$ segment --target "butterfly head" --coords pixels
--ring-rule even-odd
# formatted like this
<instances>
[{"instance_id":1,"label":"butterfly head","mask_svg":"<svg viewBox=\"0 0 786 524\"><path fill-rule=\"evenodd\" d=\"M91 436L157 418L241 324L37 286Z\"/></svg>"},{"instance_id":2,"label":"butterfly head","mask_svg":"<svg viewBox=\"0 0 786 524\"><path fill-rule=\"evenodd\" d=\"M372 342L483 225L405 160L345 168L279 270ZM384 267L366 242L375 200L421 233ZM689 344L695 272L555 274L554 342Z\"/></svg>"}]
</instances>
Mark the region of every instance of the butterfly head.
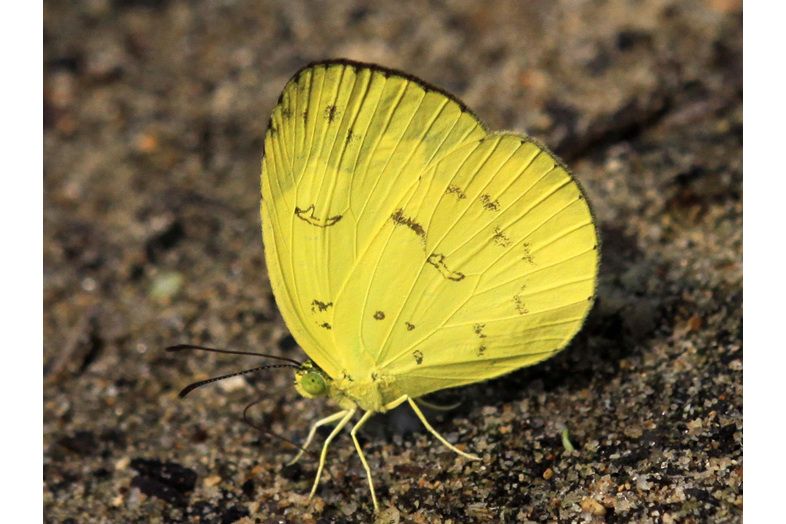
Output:
<instances>
[{"instance_id":1,"label":"butterfly head","mask_svg":"<svg viewBox=\"0 0 786 524\"><path fill-rule=\"evenodd\" d=\"M303 363L295 374L295 389L302 395L307 398L314 398L329 395L331 379L311 361L308 360Z\"/></svg>"}]
</instances>

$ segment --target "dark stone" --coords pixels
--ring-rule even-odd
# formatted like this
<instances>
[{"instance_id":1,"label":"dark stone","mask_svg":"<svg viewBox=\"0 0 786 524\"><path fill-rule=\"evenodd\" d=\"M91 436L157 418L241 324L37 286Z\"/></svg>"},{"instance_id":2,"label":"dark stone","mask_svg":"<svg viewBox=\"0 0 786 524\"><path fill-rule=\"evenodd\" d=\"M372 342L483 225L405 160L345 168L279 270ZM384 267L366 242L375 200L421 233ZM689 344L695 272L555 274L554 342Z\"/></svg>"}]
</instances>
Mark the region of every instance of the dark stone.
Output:
<instances>
[{"instance_id":1,"label":"dark stone","mask_svg":"<svg viewBox=\"0 0 786 524\"><path fill-rule=\"evenodd\" d=\"M155 262L160 254L176 246L185 236L185 231L181 222L177 220L173 220L166 228L149 238L145 244L145 250L147 258L150 262Z\"/></svg>"},{"instance_id":2,"label":"dark stone","mask_svg":"<svg viewBox=\"0 0 786 524\"><path fill-rule=\"evenodd\" d=\"M131 467L137 471L142 476L157 480L181 493L187 493L193 490L196 484L197 478L197 473L191 469L182 466L176 463L168 462L163 462L156 459L148 459L136 458L131 461Z\"/></svg>"},{"instance_id":3,"label":"dark stone","mask_svg":"<svg viewBox=\"0 0 786 524\"><path fill-rule=\"evenodd\" d=\"M155 497L175 506L184 507L188 504L188 498L183 492L168 484L156 478L143 476L140 475L131 480L131 486L137 488L146 495Z\"/></svg>"},{"instance_id":4,"label":"dark stone","mask_svg":"<svg viewBox=\"0 0 786 524\"><path fill-rule=\"evenodd\" d=\"M245 507L235 506L228 509L222 514L221 521L222 524L231 524L244 517L249 516L249 512Z\"/></svg>"},{"instance_id":5,"label":"dark stone","mask_svg":"<svg viewBox=\"0 0 786 524\"><path fill-rule=\"evenodd\" d=\"M299 462L297 463L283 466L280 471L281 476L289 480L299 480L304 477L302 468Z\"/></svg>"},{"instance_id":6,"label":"dark stone","mask_svg":"<svg viewBox=\"0 0 786 524\"><path fill-rule=\"evenodd\" d=\"M72 435L64 437L59 440L59 444L65 448L79 455L86 456L92 455L98 453L98 441L93 433L89 431L78 431Z\"/></svg>"},{"instance_id":7,"label":"dark stone","mask_svg":"<svg viewBox=\"0 0 786 524\"><path fill-rule=\"evenodd\" d=\"M241 485L241 489L243 493L247 498L251 499L254 497L256 490L256 486L254 481L251 477Z\"/></svg>"},{"instance_id":8,"label":"dark stone","mask_svg":"<svg viewBox=\"0 0 786 524\"><path fill-rule=\"evenodd\" d=\"M616 45L617 49L624 52L632 50L634 47L651 42L651 37L648 33L641 31L628 29L619 32L616 36Z\"/></svg>"}]
</instances>

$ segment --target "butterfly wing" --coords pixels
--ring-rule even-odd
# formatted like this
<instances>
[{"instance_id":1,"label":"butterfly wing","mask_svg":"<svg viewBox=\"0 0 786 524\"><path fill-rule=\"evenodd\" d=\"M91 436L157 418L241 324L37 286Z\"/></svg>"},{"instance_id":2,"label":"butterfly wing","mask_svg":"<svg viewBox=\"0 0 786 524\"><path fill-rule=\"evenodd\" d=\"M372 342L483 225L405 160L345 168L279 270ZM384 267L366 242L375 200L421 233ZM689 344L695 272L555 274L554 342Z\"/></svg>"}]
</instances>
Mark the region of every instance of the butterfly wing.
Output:
<instances>
[{"instance_id":1,"label":"butterfly wing","mask_svg":"<svg viewBox=\"0 0 786 524\"><path fill-rule=\"evenodd\" d=\"M472 113L449 95L400 73L345 61L314 64L299 71L285 87L268 124L262 167L262 221L266 260L273 291L283 316L298 343L315 362L332 377L375 367L380 352L364 343L359 313L344 314L360 307L366 297L354 293L356 288L350 281L359 273L358 266L374 258L380 237L396 208L391 205L404 200L419 188L420 178L434 165L464 146L486 135L485 128ZM387 275L379 272L375 282L384 283ZM366 280L372 277L360 271Z\"/></svg>"},{"instance_id":2,"label":"butterfly wing","mask_svg":"<svg viewBox=\"0 0 786 524\"><path fill-rule=\"evenodd\" d=\"M593 302L598 263L597 236L592 214L580 188L566 168L545 148L525 137L501 133L468 141L430 165L414 185L404 188L400 199L379 210L387 219L356 262L346 286L336 298L336 339L357 339L372 356L376 370L394 378L397 391L415 397L437 390L488 379L547 358L565 346L580 328Z\"/></svg>"}]
</instances>

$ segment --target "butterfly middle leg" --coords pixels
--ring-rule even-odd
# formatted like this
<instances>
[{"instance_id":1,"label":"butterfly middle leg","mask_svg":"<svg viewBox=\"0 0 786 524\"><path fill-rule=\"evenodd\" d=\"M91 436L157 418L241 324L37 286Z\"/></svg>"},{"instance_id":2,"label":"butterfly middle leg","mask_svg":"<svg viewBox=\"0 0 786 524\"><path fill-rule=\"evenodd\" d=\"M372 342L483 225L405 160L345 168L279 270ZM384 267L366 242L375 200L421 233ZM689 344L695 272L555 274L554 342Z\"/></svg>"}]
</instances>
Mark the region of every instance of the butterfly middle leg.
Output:
<instances>
[{"instance_id":1,"label":"butterfly middle leg","mask_svg":"<svg viewBox=\"0 0 786 524\"><path fill-rule=\"evenodd\" d=\"M358 422L355 424L350 433L356 449L367 475L368 481L375 513L379 509L372 478L371 470L368 464L357 437L357 433L358 431L374 413L373 411L366 411Z\"/></svg>"}]
</instances>

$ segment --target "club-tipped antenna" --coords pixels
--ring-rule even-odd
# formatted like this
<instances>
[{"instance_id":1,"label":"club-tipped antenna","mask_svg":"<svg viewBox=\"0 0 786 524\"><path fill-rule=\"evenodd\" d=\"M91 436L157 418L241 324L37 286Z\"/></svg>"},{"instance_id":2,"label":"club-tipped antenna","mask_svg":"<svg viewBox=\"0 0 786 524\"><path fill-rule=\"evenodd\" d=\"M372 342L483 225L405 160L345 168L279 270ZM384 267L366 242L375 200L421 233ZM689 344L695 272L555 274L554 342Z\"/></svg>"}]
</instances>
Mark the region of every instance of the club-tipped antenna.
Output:
<instances>
[{"instance_id":1,"label":"club-tipped antenna","mask_svg":"<svg viewBox=\"0 0 786 524\"><path fill-rule=\"evenodd\" d=\"M195 350L218 353L236 355L255 356L273 359L288 362L299 367L302 363L290 358L270 354L254 352L241 351L235 350L221 349L192 344L178 344L166 348L166 351L171 352L176 352L186 350Z\"/></svg>"},{"instance_id":2,"label":"club-tipped antenna","mask_svg":"<svg viewBox=\"0 0 786 524\"><path fill-rule=\"evenodd\" d=\"M195 382L187 386L180 391L178 397L183 398L196 389L205 385L229 378L236 376L255 372L267 369L282 368L290 368L299 369L299 366L291 364L272 364L248 369L219 376Z\"/></svg>"}]
</instances>

